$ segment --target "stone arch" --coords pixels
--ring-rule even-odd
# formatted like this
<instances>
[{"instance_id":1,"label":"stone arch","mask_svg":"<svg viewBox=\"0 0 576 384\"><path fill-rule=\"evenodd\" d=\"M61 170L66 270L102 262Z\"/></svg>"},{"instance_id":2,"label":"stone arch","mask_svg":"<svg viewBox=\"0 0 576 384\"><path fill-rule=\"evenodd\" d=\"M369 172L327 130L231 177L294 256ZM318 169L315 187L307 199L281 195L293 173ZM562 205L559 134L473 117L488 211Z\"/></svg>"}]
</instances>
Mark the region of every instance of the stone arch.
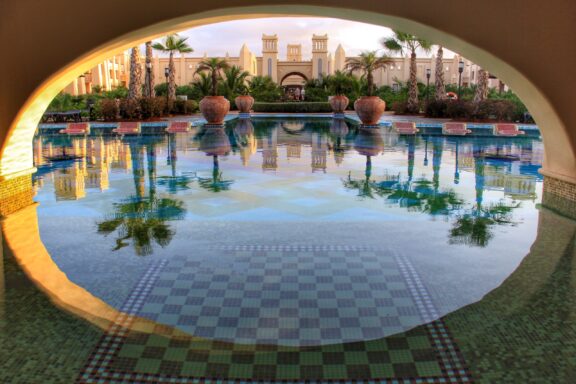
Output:
<instances>
[{"instance_id":1,"label":"stone arch","mask_svg":"<svg viewBox=\"0 0 576 384\"><path fill-rule=\"evenodd\" d=\"M278 16L317 16L332 17L386 26L412 33L459 52L505 81L525 102L541 128L546 149L543 173L576 187L576 113L573 107L571 93L573 81L568 75L576 64L576 51L565 48L576 44L572 14L576 14L576 3L562 0L552 0L544 9L538 4L524 4L519 8L515 2L486 0L486 6L478 9L473 18L469 16L469 6L463 2L454 2L440 13L430 12L430 7L422 7L419 0L384 0L376 3L371 0L289 0L280 5L270 0L219 0L200 4L171 0L169 5L159 8L153 0L141 0L136 8L130 1L119 3L113 0L102 0L99 7L91 9L92 16L79 24L73 0L57 0L42 3L8 2L2 6L0 36L3 42L11 41L13 36L20 36L18 45L11 48L12 55L39 65L25 66L18 60L4 60L0 62L0 73L9 74L0 84L0 180L32 172L32 138L41 115L53 97L76 77L108 56L150 39L191 27L236 19ZM56 28L52 25L54 17L65 21ZM44 15L32 23L28 19L31 14ZM107 19L107 28L96 28L102 19ZM486 27L485 20L491 20L492 29ZM107 11L111 6L117 11L111 14ZM545 36L565 36L562 40ZM546 58L555 59L551 65Z\"/></svg>"},{"instance_id":2,"label":"stone arch","mask_svg":"<svg viewBox=\"0 0 576 384\"><path fill-rule=\"evenodd\" d=\"M300 72L289 72L282 76L281 81L280 79L279 85L283 85L282 84L288 77L293 76L299 76L305 80L303 81L308 81L309 79L306 75Z\"/></svg>"}]
</instances>

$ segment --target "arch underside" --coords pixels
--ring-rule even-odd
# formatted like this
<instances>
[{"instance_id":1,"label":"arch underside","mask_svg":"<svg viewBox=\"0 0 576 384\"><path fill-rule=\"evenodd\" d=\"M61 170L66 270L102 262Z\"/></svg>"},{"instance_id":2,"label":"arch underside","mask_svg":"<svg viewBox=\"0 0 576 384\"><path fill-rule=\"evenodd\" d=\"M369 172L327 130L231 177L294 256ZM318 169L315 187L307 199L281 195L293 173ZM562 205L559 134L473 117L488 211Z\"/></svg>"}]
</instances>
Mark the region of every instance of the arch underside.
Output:
<instances>
[{"instance_id":1,"label":"arch underside","mask_svg":"<svg viewBox=\"0 0 576 384\"><path fill-rule=\"evenodd\" d=\"M519 9L495 0L488 0L496 7L485 15L494 23L500 22L496 32L482 24L476 28L475 24L482 21L482 17L468 18L469 10L465 4L455 3L441 16L431 16L429 7L415 6L416 0L399 2L391 0L375 4L370 1L315 1L291 1L292 4L270 5L271 1L247 1L223 0L213 4L192 4L188 2L175 3L161 12L137 12L128 19L118 12L123 22L115 22L115 16L109 16L108 28L93 28L93 22L89 20L75 28L74 36L67 44L53 43L60 40L58 34L71 35L66 26L59 28L47 28L42 21L48 22L52 18L44 18L37 23L23 23L22 34L26 30L35 37L35 47L50 47L48 52L42 49L26 49L30 61L44 64L25 73L15 65L8 63L0 64L3 73L13 73L13 79L0 89L4 97L10 91L12 98L0 101L0 107L8 112L0 116L2 147L0 154L0 178L24 172L32 168L32 138L43 112L56 94L79 75L111 55L121 52L137 44L177 31L208 24L237 19L285 16L325 16L386 26L412 33L458 52L505 81L524 101L541 128L546 149L544 173L567 181L576 182L576 169L574 145L576 135L568 124L576 124L575 108L566 108L560 115L555 93L541 88L546 85L532 67L535 51L529 57L519 49L530 36L530 30L515 31L515 21L506 16L509 8L517 13ZM63 20L72 9L70 0L58 0L48 5L34 5L37 13L59 11ZM574 53L568 52L562 65L574 64ZM535 49L555 49L552 43L545 47L533 43ZM17 34L18 25L10 23L11 31ZM138 8L145 9L150 0L144 0ZM34 61L36 55L43 56L43 61ZM126 4L121 6L133 10L132 5ZM462 28L462 18L466 19L466 27ZM514 50L510 45L510 40L517 45ZM538 20L542 24L542 15L538 15ZM555 23L562 21L559 14ZM522 12L531 6L525 5Z\"/></svg>"}]
</instances>

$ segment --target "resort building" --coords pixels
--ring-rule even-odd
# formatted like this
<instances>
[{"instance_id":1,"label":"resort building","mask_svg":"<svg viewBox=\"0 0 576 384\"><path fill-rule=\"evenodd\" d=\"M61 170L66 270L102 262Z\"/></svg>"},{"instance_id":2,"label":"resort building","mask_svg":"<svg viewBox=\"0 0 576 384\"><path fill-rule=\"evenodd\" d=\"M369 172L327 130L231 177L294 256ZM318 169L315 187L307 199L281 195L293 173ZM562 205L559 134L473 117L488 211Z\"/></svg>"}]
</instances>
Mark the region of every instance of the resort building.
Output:
<instances>
[{"instance_id":1,"label":"resort building","mask_svg":"<svg viewBox=\"0 0 576 384\"><path fill-rule=\"evenodd\" d=\"M230 65L235 65L250 73L251 76L269 76L278 84L285 87L302 87L307 80L316 79L345 69L347 59L350 58L340 43L334 52L328 50L329 35L313 35L311 41L311 57L307 59L303 56L302 44L287 44L287 53L285 58L279 57L278 36L262 34L262 56L256 56L244 43L240 49L238 56L225 55L222 59L226 59ZM117 86L128 86L130 59L129 51L101 63L74 81L64 91L73 95L90 93L95 85L104 90L110 90ZM394 57L388 68L379 70L373 75L378 86L390 86L395 88L408 81L410 70L410 58L408 54L404 57ZM457 84L459 80L458 66L460 61L465 62L461 78L462 86L468 86L477 83L479 66L459 55L443 59L445 81L449 84ZM177 86L187 85L194 81L199 63L209 57L205 54L197 57L180 55L174 58L176 71L175 75ZM431 57L421 57L417 59L417 77L419 82L427 83L426 74L427 69L431 70L430 84L434 84L436 69L436 58L433 54ZM155 55L152 68L156 85L166 82L164 69L168 67L168 58ZM499 80L491 76L489 87L499 87ZM142 63L144 73L144 57Z\"/></svg>"}]
</instances>

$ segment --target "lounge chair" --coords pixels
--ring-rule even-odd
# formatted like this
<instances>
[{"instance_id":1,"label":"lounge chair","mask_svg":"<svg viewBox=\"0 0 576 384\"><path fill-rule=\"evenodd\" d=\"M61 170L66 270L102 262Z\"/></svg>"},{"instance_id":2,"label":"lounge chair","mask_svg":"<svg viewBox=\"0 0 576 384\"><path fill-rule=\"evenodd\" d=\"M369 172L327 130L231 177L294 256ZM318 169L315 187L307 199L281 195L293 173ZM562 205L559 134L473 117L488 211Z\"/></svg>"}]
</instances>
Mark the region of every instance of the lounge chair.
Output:
<instances>
[{"instance_id":1,"label":"lounge chair","mask_svg":"<svg viewBox=\"0 0 576 384\"><path fill-rule=\"evenodd\" d=\"M85 122L81 122L83 123L69 123L67 124L65 129L60 130L59 133L73 135L80 135L89 134L90 132L90 127L89 123Z\"/></svg>"},{"instance_id":2,"label":"lounge chair","mask_svg":"<svg viewBox=\"0 0 576 384\"><path fill-rule=\"evenodd\" d=\"M170 133L174 133L187 132L190 130L191 126L191 122L187 121L171 121L166 129L166 132Z\"/></svg>"},{"instance_id":3,"label":"lounge chair","mask_svg":"<svg viewBox=\"0 0 576 384\"><path fill-rule=\"evenodd\" d=\"M419 130L416 126L415 122L393 122L393 129L400 135L415 135Z\"/></svg>"},{"instance_id":4,"label":"lounge chair","mask_svg":"<svg viewBox=\"0 0 576 384\"><path fill-rule=\"evenodd\" d=\"M515 137L513 136L523 135L526 133L525 132L518 129L518 127L516 124L508 123L502 123L500 124L495 124L494 127L493 131L494 135L498 136Z\"/></svg>"},{"instance_id":5,"label":"lounge chair","mask_svg":"<svg viewBox=\"0 0 576 384\"><path fill-rule=\"evenodd\" d=\"M443 124L442 130L442 134L444 135L457 136L464 136L467 134L472 132L471 130L467 129L467 124L465 123L453 122L448 122Z\"/></svg>"},{"instance_id":6,"label":"lounge chair","mask_svg":"<svg viewBox=\"0 0 576 384\"><path fill-rule=\"evenodd\" d=\"M118 134L125 135L130 135L139 134L141 131L141 124L138 122L120 122L117 128L112 130L114 131L113 132Z\"/></svg>"}]
</instances>

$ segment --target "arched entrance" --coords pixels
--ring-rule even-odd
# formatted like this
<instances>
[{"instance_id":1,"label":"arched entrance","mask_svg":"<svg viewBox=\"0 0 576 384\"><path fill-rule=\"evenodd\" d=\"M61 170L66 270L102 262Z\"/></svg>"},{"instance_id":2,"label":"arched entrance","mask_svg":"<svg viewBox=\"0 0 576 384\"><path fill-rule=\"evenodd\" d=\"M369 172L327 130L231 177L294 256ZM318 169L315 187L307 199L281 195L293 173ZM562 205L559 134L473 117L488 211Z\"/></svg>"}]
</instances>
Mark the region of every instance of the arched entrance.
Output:
<instances>
[{"instance_id":1,"label":"arched entrance","mask_svg":"<svg viewBox=\"0 0 576 384\"><path fill-rule=\"evenodd\" d=\"M308 78L303 74L299 72L290 72L285 75L281 78L280 83L284 90L285 98L288 100L301 100L302 96L302 91L306 82L308 81Z\"/></svg>"},{"instance_id":2,"label":"arched entrance","mask_svg":"<svg viewBox=\"0 0 576 384\"><path fill-rule=\"evenodd\" d=\"M505 81L524 101L542 129L546 151L543 173L555 182L547 182L557 196L576 201L576 111L573 107L571 92L574 81L566 77L576 64L576 51L564 48L576 45L573 16L576 12L576 3L556 0L543 9L539 4L524 4L519 8L516 3L489 0L470 17L469 6L462 2L454 2L440 12L432 12L418 0L388 0L375 3L369 0L290 0L281 5L265 0L220 0L201 4L171 1L160 9L153 0L142 0L136 8L131 2L118 3L111 0L105 0L90 10L92 16L79 23L75 3L71 0L58 0L48 3L11 2L2 6L1 39L6 42L19 35L19 45L10 44L12 57L26 59L32 66L25 65L19 60L4 60L0 62L0 72L6 75L0 85L0 180L10 180L32 173L32 137L42 114L53 97L73 79L108 56L150 39L172 32L201 25L235 19L277 16L326 16L386 26L412 33L459 52ZM3 186L0 201L10 197L6 191L18 190L19 186L7 188ZM54 29L54 18L66 21ZM31 23L28 15L43 15ZM106 28L99 28L101 19L107 20ZM546 58L555 59L552 71ZM549 39L545 36L564 36L564 39ZM492 28L486 28L485 20L491 20ZM116 12L110 13L108 8L113 6Z\"/></svg>"}]
</instances>

